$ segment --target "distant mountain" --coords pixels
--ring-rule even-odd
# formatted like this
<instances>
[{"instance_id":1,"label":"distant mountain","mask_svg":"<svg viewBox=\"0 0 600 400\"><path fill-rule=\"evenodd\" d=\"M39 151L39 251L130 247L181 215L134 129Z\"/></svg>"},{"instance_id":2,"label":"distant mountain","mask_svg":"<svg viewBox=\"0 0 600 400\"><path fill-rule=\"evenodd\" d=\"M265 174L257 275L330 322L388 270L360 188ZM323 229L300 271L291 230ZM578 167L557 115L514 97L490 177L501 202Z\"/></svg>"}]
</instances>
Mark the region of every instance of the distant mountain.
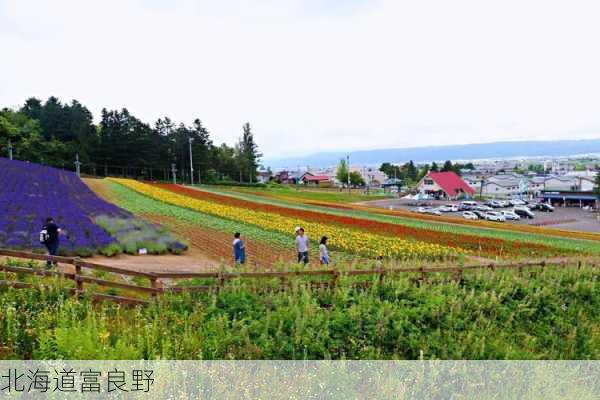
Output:
<instances>
[{"instance_id":1,"label":"distant mountain","mask_svg":"<svg viewBox=\"0 0 600 400\"><path fill-rule=\"evenodd\" d=\"M356 151L351 151L351 164L370 165L378 165L383 162L401 163L410 160L421 162L453 160L463 160L486 159L520 157L541 157L545 156L552 157L600 153L600 139L584 140L529 141L495 142L491 143L405 148ZM272 168L292 168L309 166L318 168L336 165L348 152L322 152L302 157L267 159L264 163Z\"/></svg>"}]
</instances>

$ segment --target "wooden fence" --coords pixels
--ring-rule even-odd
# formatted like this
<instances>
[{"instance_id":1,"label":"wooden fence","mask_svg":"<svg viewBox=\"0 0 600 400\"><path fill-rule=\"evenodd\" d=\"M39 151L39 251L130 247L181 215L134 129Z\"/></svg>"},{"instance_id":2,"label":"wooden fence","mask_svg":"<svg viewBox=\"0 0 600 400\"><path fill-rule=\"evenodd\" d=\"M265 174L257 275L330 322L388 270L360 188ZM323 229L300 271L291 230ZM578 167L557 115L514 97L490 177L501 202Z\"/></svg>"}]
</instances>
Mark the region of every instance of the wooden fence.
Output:
<instances>
[{"instance_id":1,"label":"wooden fence","mask_svg":"<svg viewBox=\"0 0 600 400\"><path fill-rule=\"evenodd\" d=\"M579 268L584 264L595 267L600 264L596 258L584 258L505 263L496 263L454 266L425 266L409 268L387 268L356 270L342 270L328 269L297 271L267 272L200 272L196 273L186 272L179 273L175 272L162 273L158 272L145 272L87 262L78 258L53 256L12 250L0 249L0 256L20 259L56 262L74 267L74 273L69 273L38 268L19 267L0 264L0 271L10 272L18 274L30 274L42 276L54 276L75 281L75 288L69 290L73 295L80 296L86 293L84 284L94 284L101 287L117 288L152 297L168 292L207 292L213 290L219 290L229 281L236 279L249 279L280 278L282 289L290 287L289 279L296 277L325 277L329 280L312 281L306 282L313 287L323 288L335 286L341 276L377 276L380 281L389 276L411 273L417 275L419 281L425 283L431 274L442 273L450 273L453 279L461 280L464 272L478 270L517 269L521 274L525 268L554 266L565 267L571 266ZM148 286L119 282L97 278L83 273L84 269L100 271L118 275L143 278L148 279ZM92 292L87 294L95 301L110 300L125 304L135 305L148 303L148 299L112 295ZM214 279L214 285L188 286L163 286L164 281L175 282L179 280L192 278L205 279ZM36 286L30 283L11 280L0 280L0 286L9 286L15 288L31 288Z\"/></svg>"}]
</instances>

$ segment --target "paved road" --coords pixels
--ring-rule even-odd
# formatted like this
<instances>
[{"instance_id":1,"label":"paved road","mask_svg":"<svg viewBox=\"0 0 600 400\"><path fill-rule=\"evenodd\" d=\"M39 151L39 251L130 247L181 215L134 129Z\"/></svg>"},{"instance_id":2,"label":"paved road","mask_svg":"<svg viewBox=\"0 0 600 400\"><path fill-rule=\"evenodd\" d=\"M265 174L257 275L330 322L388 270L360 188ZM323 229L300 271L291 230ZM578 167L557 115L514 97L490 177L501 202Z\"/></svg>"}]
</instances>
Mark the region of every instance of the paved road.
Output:
<instances>
[{"instance_id":1,"label":"paved road","mask_svg":"<svg viewBox=\"0 0 600 400\"><path fill-rule=\"evenodd\" d=\"M573 207L568 208L556 207L554 212L550 213L537 211L534 211L536 217L532 220L509 221L506 223L527 224L533 224L548 223L543 225L544 226L570 230L575 230L591 232L600 232L600 220L596 219L598 214ZM402 209L411 211L415 211L414 200L390 199L382 200L361 203L367 205L389 209L391 206L395 209ZM426 203L434 207L453 203L457 204L460 202L453 202L437 200L429 200L425 201L419 201L419 203ZM456 215L461 213L447 213L443 215ZM509 207L503 210L510 210Z\"/></svg>"}]
</instances>

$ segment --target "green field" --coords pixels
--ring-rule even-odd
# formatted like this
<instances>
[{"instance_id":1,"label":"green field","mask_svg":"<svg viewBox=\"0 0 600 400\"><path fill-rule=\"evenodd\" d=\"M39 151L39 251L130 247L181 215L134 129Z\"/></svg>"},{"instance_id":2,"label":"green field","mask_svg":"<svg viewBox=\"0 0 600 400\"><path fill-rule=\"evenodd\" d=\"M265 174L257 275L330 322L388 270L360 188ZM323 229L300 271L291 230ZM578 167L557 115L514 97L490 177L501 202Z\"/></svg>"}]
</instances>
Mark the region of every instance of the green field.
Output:
<instances>
[{"instance_id":1,"label":"green field","mask_svg":"<svg viewBox=\"0 0 600 400\"><path fill-rule=\"evenodd\" d=\"M369 289L356 289L351 284L356 278L343 278L335 289L319 291L305 289L301 280L293 281L293 289L283 292L268 290L278 282L247 283L233 282L218 293L165 297L148 307L126 308L110 303L95 307L86 299L76 300L66 295L58 281L49 284L51 289L38 290L0 289L0 346L2 358L27 359L376 359L594 359L600 358L600 276L597 269L584 268L550 268L526 271L523 277L508 271L468 273L460 284L440 275L421 286L408 276L385 280L380 284L374 279Z\"/></svg>"},{"instance_id":2,"label":"green field","mask_svg":"<svg viewBox=\"0 0 600 400\"><path fill-rule=\"evenodd\" d=\"M349 203L383 199L391 197L389 195L383 194L381 190L375 191L371 194L364 194L362 190L353 189L350 194L348 191L340 191L335 188L326 188L322 189L299 186L274 185L263 188L256 188L229 186L216 186L208 187L218 190L250 194L269 197L283 198L297 201L299 200L320 202L345 203Z\"/></svg>"}]
</instances>

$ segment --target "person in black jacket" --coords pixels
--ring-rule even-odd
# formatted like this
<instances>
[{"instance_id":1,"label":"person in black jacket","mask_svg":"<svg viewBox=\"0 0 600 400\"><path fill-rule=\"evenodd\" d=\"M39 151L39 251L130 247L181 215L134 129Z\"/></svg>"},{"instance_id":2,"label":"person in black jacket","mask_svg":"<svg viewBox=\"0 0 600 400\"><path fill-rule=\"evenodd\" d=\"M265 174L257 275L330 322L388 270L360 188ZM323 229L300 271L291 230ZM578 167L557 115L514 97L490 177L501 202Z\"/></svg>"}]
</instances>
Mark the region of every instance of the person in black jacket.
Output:
<instances>
[{"instance_id":1,"label":"person in black jacket","mask_svg":"<svg viewBox=\"0 0 600 400\"><path fill-rule=\"evenodd\" d=\"M42 229L45 231L46 239L44 242L49 254L54 256L58 255L60 240L59 238L61 230L59 226L55 222L52 217L48 217L45 224ZM47 268L51 268L53 264L56 265L58 264L49 260L47 262Z\"/></svg>"}]
</instances>

